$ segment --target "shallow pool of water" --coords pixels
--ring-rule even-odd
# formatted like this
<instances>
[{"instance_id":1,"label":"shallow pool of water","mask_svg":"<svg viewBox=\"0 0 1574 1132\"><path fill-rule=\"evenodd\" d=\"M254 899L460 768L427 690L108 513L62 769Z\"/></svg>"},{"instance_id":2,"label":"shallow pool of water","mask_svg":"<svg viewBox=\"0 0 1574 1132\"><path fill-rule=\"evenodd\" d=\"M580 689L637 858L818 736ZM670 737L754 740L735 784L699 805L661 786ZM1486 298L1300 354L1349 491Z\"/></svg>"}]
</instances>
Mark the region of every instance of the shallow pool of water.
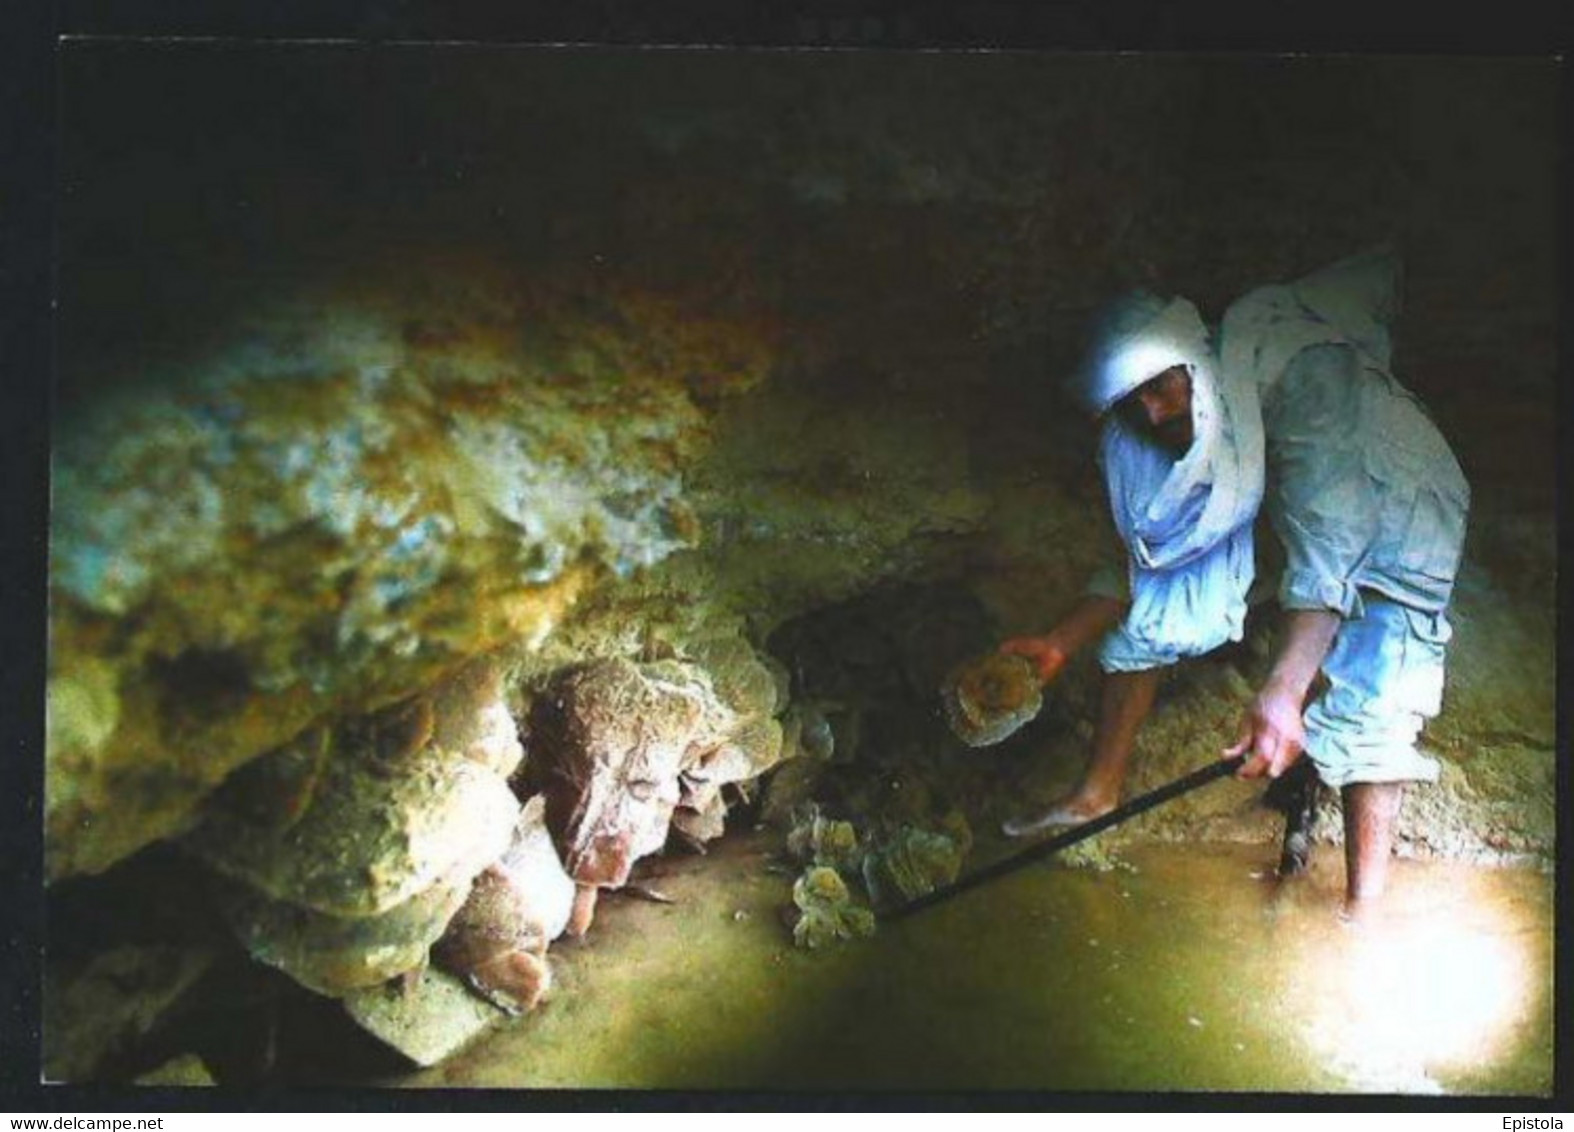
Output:
<instances>
[{"instance_id":1,"label":"shallow pool of water","mask_svg":"<svg viewBox=\"0 0 1574 1132\"><path fill-rule=\"evenodd\" d=\"M791 881L771 868L770 842L745 837L675 863L653 883L679 902L669 906L608 897L586 942L553 947L558 984L551 1002L436 1068L386 1083L426 1087L713 1089L981 1089L1549 1095L1553 1086L1553 878L1538 872L1398 861L1379 921L1355 931L1337 921L1343 869L1337 850L1323 847L1309 875L1279 886L1264 846L1156 846L1122 850L1123 867L1108 872L1037 864L879 930L873 938L819 953L795 950L778 917Z\"/></svg>"}]
</instances>

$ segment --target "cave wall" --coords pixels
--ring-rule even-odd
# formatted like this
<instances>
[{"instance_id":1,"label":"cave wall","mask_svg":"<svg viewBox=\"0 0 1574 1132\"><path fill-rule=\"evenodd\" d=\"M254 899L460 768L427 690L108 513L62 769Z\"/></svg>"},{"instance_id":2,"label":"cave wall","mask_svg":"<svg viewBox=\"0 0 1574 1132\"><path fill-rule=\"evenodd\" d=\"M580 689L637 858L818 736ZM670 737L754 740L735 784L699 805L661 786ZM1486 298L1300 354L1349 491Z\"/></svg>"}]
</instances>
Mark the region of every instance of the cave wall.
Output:
<instances>
[{"instance_id":1,"label":"cave wall","mask_svg":"<svg viewBox=\"0 0 1574 1132\"><path fill-rule=\"evenodd\" d=\"M1292 277L1385 238L1397 242L1408 270L1395 367L1453 440L1475 493L1446 709L1428 736L1446 762L1444 790L1407 820L1406 844L1421 851L1550 857L1553 839L1556 69L1538 60L517 49L73 42L63 50L58 347L52 439L51 595L45 845L51 879L96 873L210 818L213 791L260 755L424 696L480 656L495 666L517 719L556 672L591 659L689 657L704 640L765 641L785 621L891 582L955 581L981 598L1001 635L1041 629L1075 594L1108 540L1089 427L1060 394L1093 308L1137 284L1190 296L1210 319L1250 286ZM1180 685L1141 748L1147 778L1173 777L1238 709L1241 675L1216 668ZM1076 758L1092 675L1084 664L1070 676L1041 749L1057 764ZM1148 831L1239 832L1239 794ZM1019 762L1000 772L1012 791L1032 789Z\"/></svg>"}]
</instances>

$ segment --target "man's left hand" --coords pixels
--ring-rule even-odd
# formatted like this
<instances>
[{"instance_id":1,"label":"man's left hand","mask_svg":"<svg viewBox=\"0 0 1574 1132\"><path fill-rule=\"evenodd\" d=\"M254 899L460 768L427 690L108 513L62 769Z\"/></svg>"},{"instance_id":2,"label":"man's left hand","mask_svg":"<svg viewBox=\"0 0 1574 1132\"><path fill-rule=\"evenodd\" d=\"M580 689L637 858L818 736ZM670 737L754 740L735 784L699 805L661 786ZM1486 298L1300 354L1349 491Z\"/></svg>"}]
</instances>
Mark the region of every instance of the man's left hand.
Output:
<instances>
[{"instance_id":1,"label":"man's left hand","mask_svg":"<svg viewBox=\"0 0 1574 1132\"><path fill-rule=\"evenodd\" d=\"M1300 756L1304 747L1305 736L1300 698L1271 686L1264 688L1247 708L1237 743L1223 752L1226 757L1248 756L1237 774L1241 778L1279 778Z\"/></svg>"}]
</instances>

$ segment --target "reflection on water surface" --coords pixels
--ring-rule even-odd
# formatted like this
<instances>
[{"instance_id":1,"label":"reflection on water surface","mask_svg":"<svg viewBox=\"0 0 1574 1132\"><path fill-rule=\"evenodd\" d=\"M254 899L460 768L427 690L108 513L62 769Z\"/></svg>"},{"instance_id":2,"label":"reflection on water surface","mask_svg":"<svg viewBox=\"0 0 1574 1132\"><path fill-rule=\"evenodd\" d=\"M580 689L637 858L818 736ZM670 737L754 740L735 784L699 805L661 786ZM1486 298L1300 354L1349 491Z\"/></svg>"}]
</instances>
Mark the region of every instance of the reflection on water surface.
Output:
<instances>
[{"instance_id":1,"label":"reflection on water surface","mask_svg":"<svg viewBox=\"0 0 1574 1132\"><path fill-rule=\"evenodd\" d=\"M1047 863L1012 874L829 953L794 951L777 917L790 881L768 869L767 842L745 838L676 864L659 885L681 903L671 906L608 900L585 946L555 946L560 991L549 1005L440 1067L397 1082L419 1086L846 1089L877 1088L1156 1091L1455 1093L1546 1095L1553 1089L1553 878L1535 872L1401 861L1395 863L1390 897L1377 923L1353 930L1336 919L1343 874L1337 850L1323 847L1309 874L1280 887L1268 871L1276 846L1153 846L1122 852L1126 868L1100 872Z\"/></svg>"}]
</instances>

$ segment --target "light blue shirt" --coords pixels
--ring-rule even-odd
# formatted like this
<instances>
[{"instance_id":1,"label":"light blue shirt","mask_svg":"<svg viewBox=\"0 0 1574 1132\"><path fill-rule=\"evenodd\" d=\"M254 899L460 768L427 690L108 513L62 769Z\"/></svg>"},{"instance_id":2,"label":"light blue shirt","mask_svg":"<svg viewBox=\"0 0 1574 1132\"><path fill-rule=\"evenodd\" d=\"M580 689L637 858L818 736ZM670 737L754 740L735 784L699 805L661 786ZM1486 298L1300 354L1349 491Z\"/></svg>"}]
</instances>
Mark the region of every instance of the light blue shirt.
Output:
<instances>
[{"instance_id":1,"label":"light blue shirt","mask_svg":"<svg viewBox=\"0 0 1574 1132\"><path fill-rule=\"evenodd\" d=\"M1454 454L1418 400L1376 363L1349 345L1333 344L1310 347L1294 355L1281 378L1264 391L1262 406L1268 466L1265 508L1287 556L1278 596L1286 609L1328 609L1348 618L1361 615L1360 590L1372 590L1420 612L1441 613L1449 602L1462 551L1470 491Z\"/></svg>"}]
</instances>

